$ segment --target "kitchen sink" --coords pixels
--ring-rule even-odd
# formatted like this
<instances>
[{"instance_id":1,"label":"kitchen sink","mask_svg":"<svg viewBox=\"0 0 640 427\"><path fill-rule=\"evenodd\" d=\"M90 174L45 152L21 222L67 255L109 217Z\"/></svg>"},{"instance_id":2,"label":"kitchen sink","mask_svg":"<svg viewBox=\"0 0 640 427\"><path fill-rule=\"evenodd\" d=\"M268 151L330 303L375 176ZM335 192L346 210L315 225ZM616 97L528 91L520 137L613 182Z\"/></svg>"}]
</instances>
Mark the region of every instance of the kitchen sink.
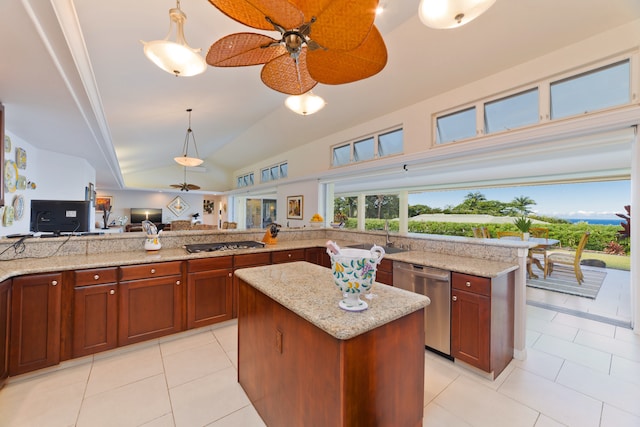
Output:
<instances>
[{"instance_id":1,"label":"kitchen sink","mask_svg":"<svg viewBox=\"0 0 640 427\"><path fill-rule=\"evenodd\" d=\"M392 254L397 253L404 252L408 251L408 249L386 246L381 246L384 250L386 254ZM362 243L360 244L356 244L347 246L348 248L363 249L369 250L374 245L372 244L366 244Z\"/></svg>"}]
</instances>

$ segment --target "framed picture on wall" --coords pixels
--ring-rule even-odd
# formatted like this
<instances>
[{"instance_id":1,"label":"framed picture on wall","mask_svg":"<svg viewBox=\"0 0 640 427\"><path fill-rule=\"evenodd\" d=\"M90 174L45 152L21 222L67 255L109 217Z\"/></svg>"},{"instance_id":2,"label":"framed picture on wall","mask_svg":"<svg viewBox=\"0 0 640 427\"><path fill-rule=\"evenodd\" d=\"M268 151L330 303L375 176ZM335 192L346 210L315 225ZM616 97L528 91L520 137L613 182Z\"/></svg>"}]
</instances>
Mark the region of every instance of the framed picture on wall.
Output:
<instances>
[{"instance_id":1,"label":"framed picture on wall","mask_svg":"<svg viewBox=\"0 0 640 427\"><path fill-rule=\"evenodd\" d=\"M183 213L187 210L188 210L190 206L179 196L176 196L167 206L169 209L174 215L179 217Z\"/></svg>"},{"instance_id":2,"label":"framed picture on wall","mask_svg":"<svg viewBox=\"0 0 640 427\"><path fill-rule=\"evenodd\" d=\"M296 219L303 220L303 198L302 194L297 196L287 196L287 219Z\"/></svg>"},{"instance_id":3,"label":"framed picture on wall","mask_svg":"<svg viewBox=\"0 0 640 427\"><path fill-rule=\"evenodd\" d=\"M95 202L96 210L98 211L111 210L113 202L113 197L111 196L99 196L95 198Z\"/></svg>"}]
</instances>

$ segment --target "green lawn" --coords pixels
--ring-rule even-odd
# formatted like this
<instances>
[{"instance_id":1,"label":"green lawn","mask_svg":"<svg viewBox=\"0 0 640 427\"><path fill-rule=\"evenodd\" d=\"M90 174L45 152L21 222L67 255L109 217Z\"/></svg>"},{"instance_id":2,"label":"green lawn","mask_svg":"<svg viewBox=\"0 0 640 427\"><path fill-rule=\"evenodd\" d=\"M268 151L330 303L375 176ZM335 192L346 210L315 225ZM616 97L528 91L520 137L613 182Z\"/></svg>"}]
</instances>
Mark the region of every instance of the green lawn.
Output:
<instances>
[{"instance_id":1,"label":"green lawn","mask_svg":"<svg viewBox=\"0 0 640 427\"><path fill-rule=\"evenodd\" d=\"M607 268L630 271L630 256L611 255L600 252L590 251L585 251L582 255L582 259L595 259L600 260L605 262ZM549 252L554 252L571 253L570 251L555 250Z\"/></svg>"}]
</instances>

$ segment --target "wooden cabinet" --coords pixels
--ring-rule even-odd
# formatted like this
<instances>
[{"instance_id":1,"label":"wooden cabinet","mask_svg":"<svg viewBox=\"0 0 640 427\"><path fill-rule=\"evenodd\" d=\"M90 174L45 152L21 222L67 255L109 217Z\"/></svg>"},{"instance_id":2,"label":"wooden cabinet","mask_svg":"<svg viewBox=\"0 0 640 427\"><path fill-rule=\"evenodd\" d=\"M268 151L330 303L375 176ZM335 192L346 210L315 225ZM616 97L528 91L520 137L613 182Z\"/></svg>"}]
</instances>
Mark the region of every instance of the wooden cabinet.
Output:
<instances>
[{"instance_id":1,"label":"wooden cabinet","mask_svg":"<svg viewBox=\"0 0 640 427\"><path fill-rule=\"evenodd\" d=\"M392 286L393 284L393 263L390 259L383 259L377 267L376 272L376 281L385 284Z\"/></svg>"},{"instance_id":2,"label":"wooden cabinet","mask_svg":"<svg viewBox=\"0 0 640 427\"><path fill-rule=\"evenodd\" d=\"M233 315L233 298L232 294L233 286L233 256L206 258L188 261L187 286L187 328L193 328L207 325L231 319Z\"/></svg>"},{"instance_id":3,"label":"wooden cabinet","mask_svg":"<svg viewBox=\"0 0 640 427\"><path fill-rule=\"evenodd\" d=\"M9 337L10 315L11 280L6 280L0 283L0 387L1 389L9 373Z\"/></svg>"},{"instance_id":4,"label":"wooden cabinet","mask_svg":"<svg viewBox=\"0 0 640 427\"><path fill-rule=\"evenodd\" d=\"M263 252L259 253L234 255L234 270L236 269L259 266L270 265L271 263L271 252ZM235 279L233 281L233 318L237 318L238 308L238 285Z\"/></svg>"},{"instance_id":5,"label":"wooden cabinet","mask_svg":"<svg viewBox=\"0 0 640 427\"><path fill-rule=\"evenodd\" d=\"M120 267L120 272L118 320L118 346L126 345L182 331L183 296L184 292L182 261L156 263Z\"/></svg>"},{"instance_id":6,"label":"wooden cabinet","mask_svg":"<svg viewBox=\"0 0 640 427\"><path fill-rule=\"evenodd\" d=\"M421 426L424 408L424 333L423 308L417 311L347 340L340 340L332 336L252 287L242 280L238 280L241 300L238 321L238 381L267 426Z\"/></svg>"},{"instance_id":7,"label":"wooden cabinet","mask_svg":"<svg viewBox=\"0 0 640 427\"><path fill-rule=\"evenodd\" d=\"M88 269L74 272L73 309L73 357L78 357L114 348L118 345L118 301L117 266L108 268Z\"/></svg>"},{"instance_id":8,"label":"wooden cabinet","mask_svg":"<svg viewBox=\"0 0 640 427\"><path fill-rule=\"evenodd\" d=\"M308 262L325 267L330 268L331 264L330 258L325 249L327 248L315 247L313 248L309 248L305 249L305 260Z\"/></svg>"},{"instance_id":9,"label":"wooden cabinet","mask_svg":"<svg viewBox=\"0 0 640 427\"><path fill-rule=\"evenodd\" d=\"M233 263L234 269L257 266L270 265L271 263L271 252L259 252L261 253L242 254L238 255L234 255L233 259Z\"/></svg>"},{"instance_id":10,"label":"wooden cabinet","mask_svg":"<svg viewBox=\"0 0 640 427\"><path fill-rule=\"evenodd\" d=\"M60 360L60 344L61 298L62 276L60 272L50 274L40 274L17 277L13 279L11 303L11 330L9 371L11 376L57 364Z\"/></svg>"},{"instance_id":11,"label":"wooden cabinet","mask_svg":"<svg viewBox=\"0 0 640 427\"><path fill-rule=\"evenodd\" d=\"M278 251L272 252L272 264L291 262L298 261L305 261L305 249L295 249L291 250Z\"/></svg>"},{"instance_id":12,"label":"wooden cabinet","mask_svg":"<svg viewBox=\"0 0 640 427\"><path fill-rule=\"evenodd\" d=\"M451 349L453 357L492 374L494 378L498 376L511 360L513 356L514 336L514 275L511 273L492 279L452 272L451 331Z\"/></svg>"}]
</instances>

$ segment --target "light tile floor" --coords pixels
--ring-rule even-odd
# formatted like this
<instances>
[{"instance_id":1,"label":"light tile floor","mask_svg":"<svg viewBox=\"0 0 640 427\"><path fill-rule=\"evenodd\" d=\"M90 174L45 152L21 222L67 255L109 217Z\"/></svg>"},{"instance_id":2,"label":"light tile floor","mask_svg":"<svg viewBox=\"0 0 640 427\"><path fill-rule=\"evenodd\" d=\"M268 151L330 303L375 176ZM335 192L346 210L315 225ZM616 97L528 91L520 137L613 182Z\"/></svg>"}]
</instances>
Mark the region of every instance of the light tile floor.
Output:
<instances>
[{"instance_id":1,"label":"light tile floor","mask_svg":"<svg viewBox=\"0 0 640 427\"><path fill-rule=\"evenodd\" d=\"M55 367L12 378L4 389L0 390L0 427L46 426L182 426L249 427L265 426L237 382L237 325L234 320L224 323L67 362ZM640 426L640 336L629 329L534 306L527 306L527 360L513 361L495 381L490 381L430 352L425 352L425 406L423 426L480 427L515 427L590 426L611 427Z\"/></svg>"},{"instance_id":2,"label":"light tile floor","mask_svg":"<svg viewBox=\"0 0 640 427\"><path fill-rule=\"evenodd\" d=\"M630 325L631 317L631 311L630 272L618 270L583 266L584 270L590 270L606 271L605 279L595 300L576 296L527 287L527 300L536 305L571 313L586 313L587 317L611 322L615 324L623 324ZM538 273L536 267L533 272Z\"/></svg>"}]
</instances>

